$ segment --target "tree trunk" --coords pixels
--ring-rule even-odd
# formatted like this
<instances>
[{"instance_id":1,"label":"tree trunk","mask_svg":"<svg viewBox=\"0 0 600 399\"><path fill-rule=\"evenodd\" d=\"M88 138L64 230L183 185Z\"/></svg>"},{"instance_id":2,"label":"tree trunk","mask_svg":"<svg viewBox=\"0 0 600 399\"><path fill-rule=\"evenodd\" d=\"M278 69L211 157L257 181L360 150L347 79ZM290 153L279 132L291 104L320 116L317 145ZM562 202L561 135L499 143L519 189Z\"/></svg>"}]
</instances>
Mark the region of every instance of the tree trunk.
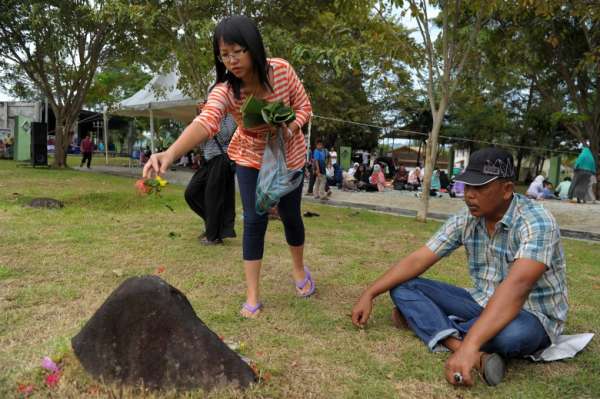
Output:
<instances>
[{"instance_id":1,"label":"tree trunk","mask_svg":"<svg viewBox=\"0 0 600 399\"><path fill-rule=\"evenodd\" d=\"M590 139L590 149L593 155L596 165L596 176L598 181L598 173L600 170L598 163L599 160L600 144L599 140L600 136L600 127L598 127L594 135ZM596 184L595 193L596 199L600 199L600 184Z\"/></svg>"},{"instance_id":2,"label":"tree trunk","mask_svg":"<svg viewBox=\"0 0 600 399\"><path fill-rule=\"evenodd\" d=\"M53 109L54 113L56 116L55 141L55 155L53 167L60 168L68 168L67 161L68 150L73 136L71 129L72 126L79 113L79 109L74 112L69 110L65 107Z\"/></svg>"},{"instance_id":3,"label":"tree trunk","mask_svg":"<svg viewBox=\"0 0 600 399\"><path fill-rule=\"evenodd\" d=\"M422 189L421 205L416 217L417 221L426 222L427 218L429 202L431 182L432 173L437 161L437 152L439 135L445 112L448 96L444 94L437 111L433 116L433 127L428 140L426 148L425 173Z\"/></svg>"},{"instance_id":4,"label":"tree trunk","mask_svg":"<svg viewBox=\"0 0 600 399\"><path fill-rule=\"evenodd\" d=\"M68 142L65 147L65 141L63 120L64 120L63 114L56 109L55 108L54 112L56 116L55 127L55 155L54 159L53 166L57 168L62 168L66 167L66 158L67 156Z\"/></svg>"}]
</instances>

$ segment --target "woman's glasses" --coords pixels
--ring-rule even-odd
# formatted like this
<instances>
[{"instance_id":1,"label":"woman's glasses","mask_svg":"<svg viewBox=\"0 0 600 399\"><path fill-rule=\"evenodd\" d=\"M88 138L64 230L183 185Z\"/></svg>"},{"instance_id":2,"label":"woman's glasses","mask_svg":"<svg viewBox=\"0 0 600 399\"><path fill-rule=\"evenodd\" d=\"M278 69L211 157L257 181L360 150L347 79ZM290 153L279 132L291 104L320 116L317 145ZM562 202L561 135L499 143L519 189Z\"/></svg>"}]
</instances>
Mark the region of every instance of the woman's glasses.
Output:
<instances>
[{"instance_id":1,"label":"woman's glasses","mask_svg":"<svg viewBox=\"0 0 600 399\"><path fill-rule=\"evenodd\" d=\"M235 60L238 61L241 57L247 50L246 48L240 48L242 49L234 50L231 54L219 55L217 58L220 62L225 63L229 63Z\"/></svg>"}]
</instances>

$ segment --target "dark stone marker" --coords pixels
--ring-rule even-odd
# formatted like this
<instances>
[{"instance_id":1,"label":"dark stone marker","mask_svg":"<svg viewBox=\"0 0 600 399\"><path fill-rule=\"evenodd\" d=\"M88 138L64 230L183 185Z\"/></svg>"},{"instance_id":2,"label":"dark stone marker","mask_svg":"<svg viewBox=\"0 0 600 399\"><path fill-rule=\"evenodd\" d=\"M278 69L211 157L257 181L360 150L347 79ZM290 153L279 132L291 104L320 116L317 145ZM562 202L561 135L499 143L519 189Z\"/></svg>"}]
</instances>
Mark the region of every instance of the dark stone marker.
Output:
<instances>
[{"instance_id":1,"label":"dark stone marker","mask_svg":"<svg viewBox=\"0 0 600 399\"><path fill-rule=\"evenodd\" d=\"M49 198L33 198L27 205L31 207L38 208L63 208L64 204L60 201L55 199Z\"/></svg>"},{"instance_id":2,"label":"dark stone marker","mask_svg":"<svg viewBox=\"0 0 600 399\"><path fill-rule=\"evenodd\" d=\"M184 389L201 388L208 389L229 384L240 387L246 387L257 379L252 369L198 318L189 302L181 292L156 276L130 277L112 293L78 334L72 340L72 346L76 355L87 372L104 381L136 385L140 384L151 389Z\"/></svg>"}]
</instances>

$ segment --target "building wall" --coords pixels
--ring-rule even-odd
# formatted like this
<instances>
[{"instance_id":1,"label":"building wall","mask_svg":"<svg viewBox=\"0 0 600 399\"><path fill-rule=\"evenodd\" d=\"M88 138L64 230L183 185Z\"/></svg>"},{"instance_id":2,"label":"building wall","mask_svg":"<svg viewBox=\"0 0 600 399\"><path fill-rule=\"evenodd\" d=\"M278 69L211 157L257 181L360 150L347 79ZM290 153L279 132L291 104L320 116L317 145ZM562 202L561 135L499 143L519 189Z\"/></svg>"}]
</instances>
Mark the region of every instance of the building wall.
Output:
<instances>
[{"instance_id":1,"label":"building wall","mask_svg":"<svg viewBox=\"0 0 600 399\"><path fill-rule=\"evenodd\" d=\"M30 118L34 122L39 122L41 117L41 104L38 102L29 102L16 101L12 102L0 102L0 128L7 128L12 131L14 127L15 116L24 116Z\"/></svg>"}]
</instances>

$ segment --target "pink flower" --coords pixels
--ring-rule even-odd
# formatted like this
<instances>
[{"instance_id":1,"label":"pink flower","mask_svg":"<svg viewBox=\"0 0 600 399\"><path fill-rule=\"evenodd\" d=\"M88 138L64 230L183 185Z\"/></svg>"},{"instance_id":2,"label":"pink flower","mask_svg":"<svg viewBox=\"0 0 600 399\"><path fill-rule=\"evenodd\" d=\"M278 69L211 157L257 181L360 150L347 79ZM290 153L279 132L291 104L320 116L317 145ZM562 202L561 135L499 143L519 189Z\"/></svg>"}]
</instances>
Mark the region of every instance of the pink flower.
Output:
<instances>
[{"instance_id":1,"label":"pink flower","mask_svg":"<svg viewBox=\"0 0 600 399\"><path fill-rule=\"evenodd\" d=\"M61 373L59 372L55 372L45 377L45 383L48 387L52 387L51 388L57 385L60 379L61 375Z\"/></svg>"},{"instance_id":2,"label":"pink flower","mask_svg":"<svg viewBox=\"0 0 600 399\"><path fill-rule=\"evenodd\" d=\"M53 360L48 357L44 357L41 364L41 367L49 371L54 373L59 371L59 369L57 365Z\"/></svg>"},{"instance_id":3,"label":"pink flower","mask_svg":"<svg viewBox=\"0 0 600 399\"><path fill-rule=\"evenodd\" d=\"M144 179L140 179L135 182L135 186L139 194L142 195L148 194L150 192L151 188L146 185Z\"/></svg>"},{"instance_id":4,"label":"pink flower","mask_svg":"<svg viewBox=\"0 0 600 399\"><path fill-rule=\"evenodd\" d=\"M32 384L28 385L22 384L18 384L18 388L17 389L19 393L24 395L26 397L30 395L33 391L34 390L34 386Z\"/></svg>"}]
</instances>

